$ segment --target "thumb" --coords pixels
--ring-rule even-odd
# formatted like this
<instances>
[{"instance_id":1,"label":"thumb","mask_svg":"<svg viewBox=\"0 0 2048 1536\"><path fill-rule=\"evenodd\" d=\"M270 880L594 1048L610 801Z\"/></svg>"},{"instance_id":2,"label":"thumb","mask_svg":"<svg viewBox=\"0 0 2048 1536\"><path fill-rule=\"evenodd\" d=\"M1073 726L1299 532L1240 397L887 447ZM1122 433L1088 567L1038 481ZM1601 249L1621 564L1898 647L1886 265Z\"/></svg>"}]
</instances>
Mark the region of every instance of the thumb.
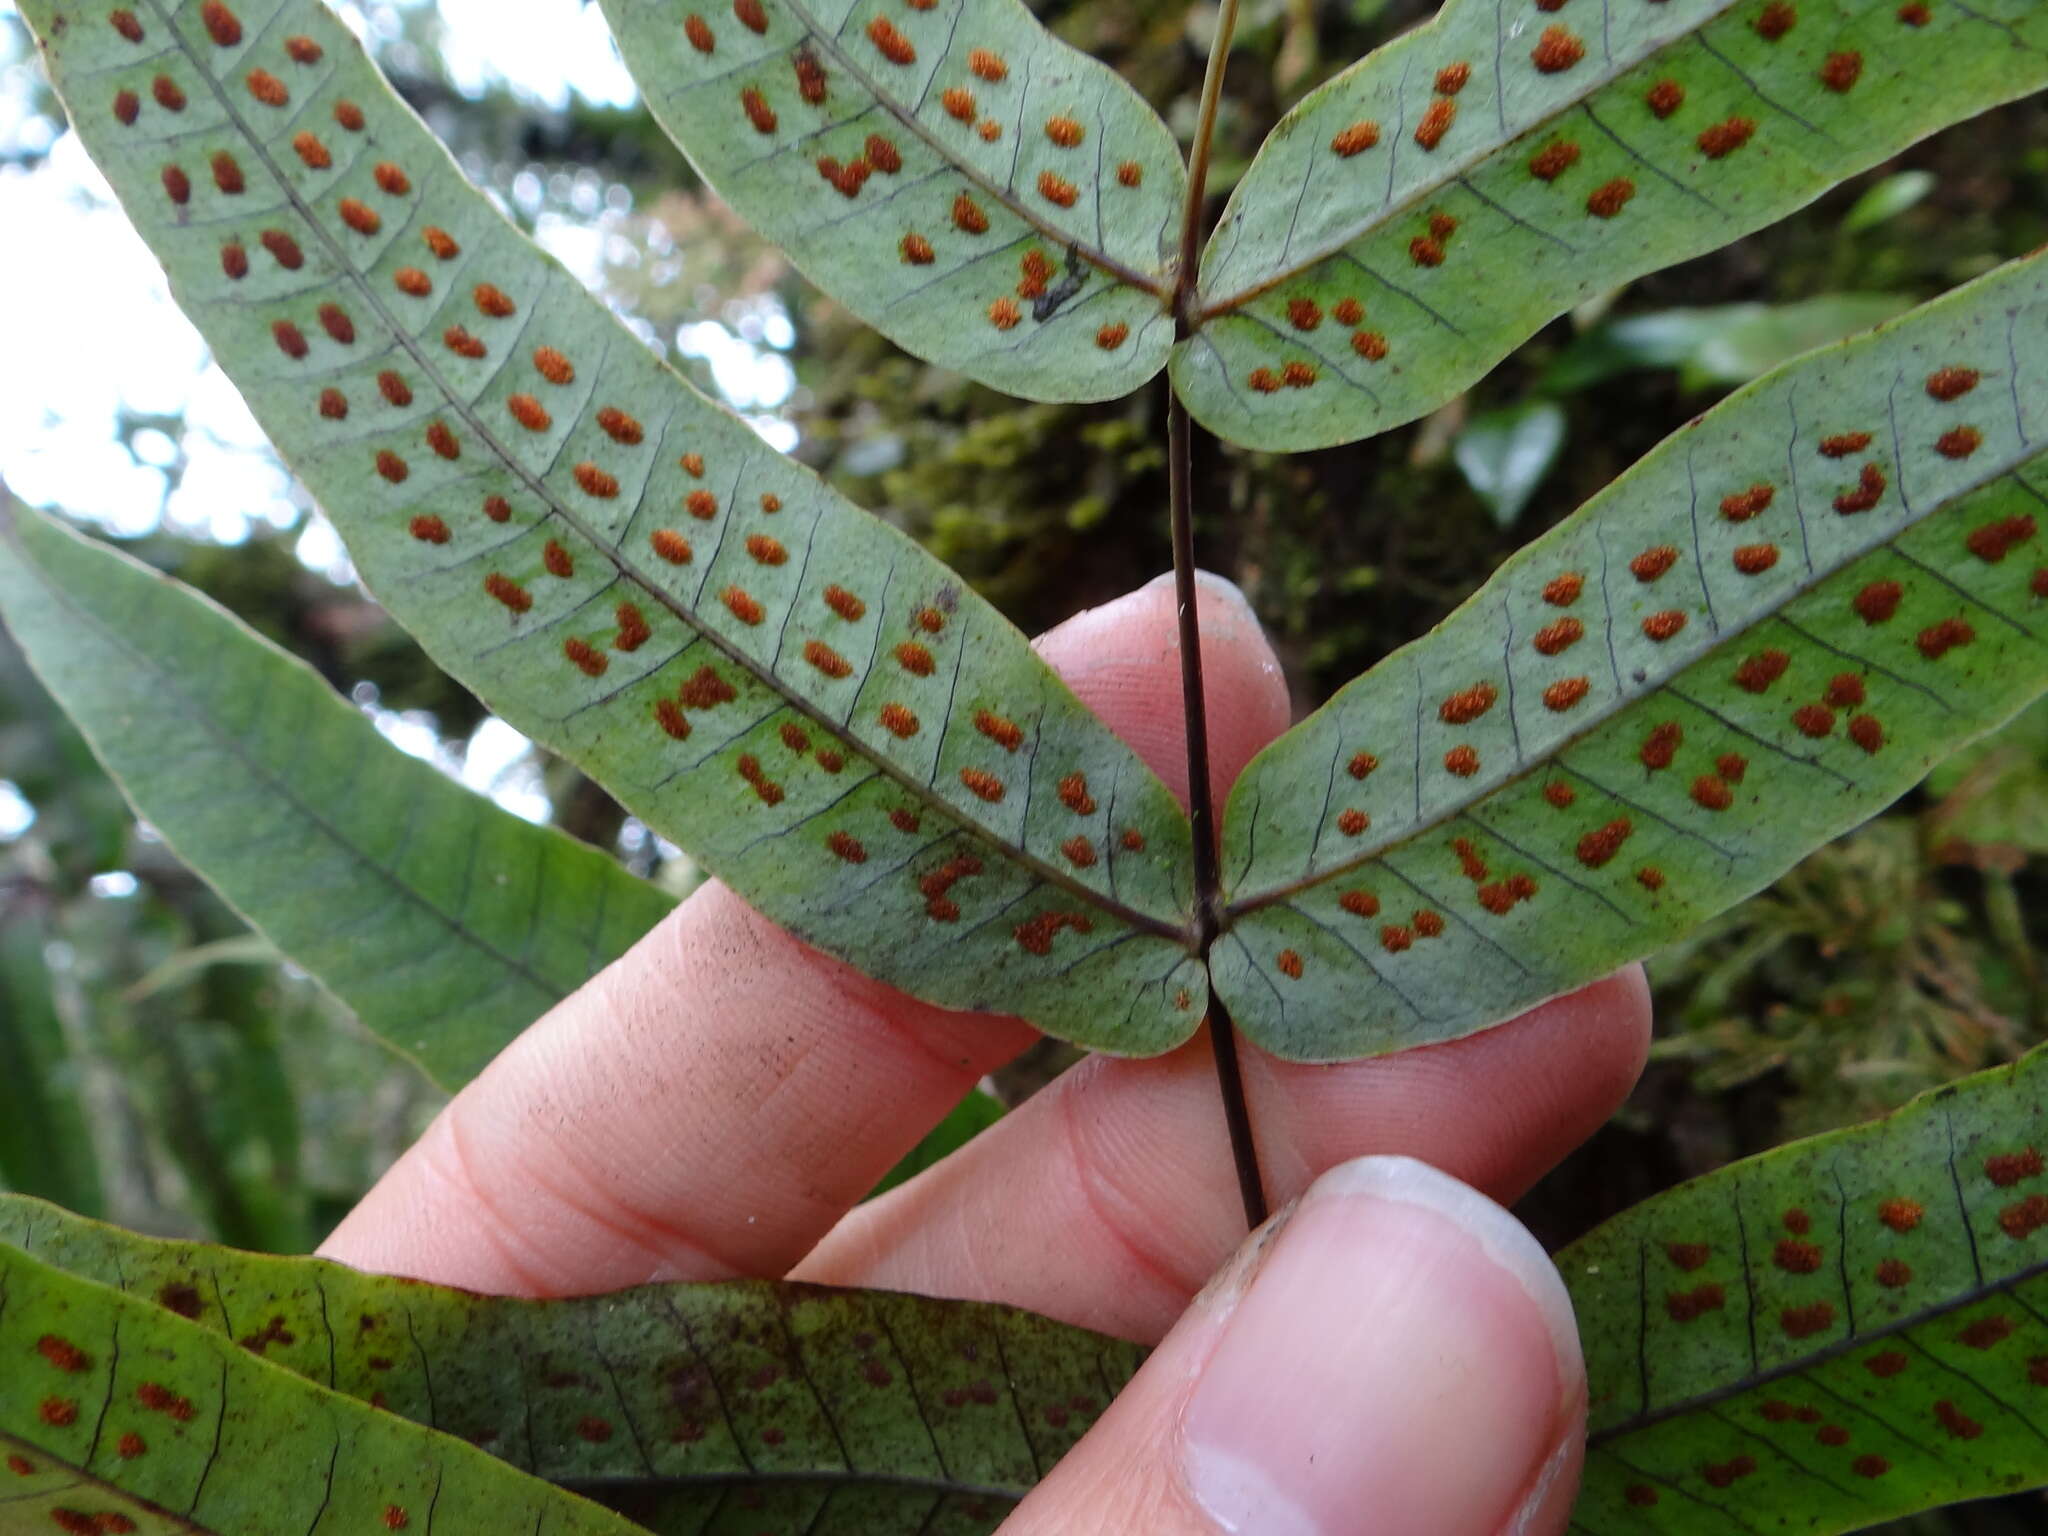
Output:
<instances>
[{"instance_id":1,"label":"thumb","mask_svg":"<svg viewBox=\"0 0 2048 1536\"><path fill-rule=\"evenodd\" d=\"M1196 1300L1109 1411L1004 1524L1001 1536L1075 1536L1142 1531L1151 1536L1358 1536L1551 1536L1565 1529L1582 1460L1586 1389L1576 1329L1563 1282L1534 1238L1502 1208L1452 1177L1408 1158L1373 1156L1341 1165L1320 1177L1299 1203L1257 1231Z\"/></svg>"}]
</instances>

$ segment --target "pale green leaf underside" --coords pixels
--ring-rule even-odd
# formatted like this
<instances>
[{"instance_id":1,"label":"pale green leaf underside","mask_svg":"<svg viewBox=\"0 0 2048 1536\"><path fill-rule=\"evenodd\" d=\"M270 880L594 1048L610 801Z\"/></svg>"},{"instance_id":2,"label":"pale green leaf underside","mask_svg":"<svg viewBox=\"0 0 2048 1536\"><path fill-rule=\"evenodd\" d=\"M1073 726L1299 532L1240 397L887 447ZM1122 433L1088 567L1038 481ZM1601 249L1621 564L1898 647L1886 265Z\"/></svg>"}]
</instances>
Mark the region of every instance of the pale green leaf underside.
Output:
<instances>
[{"instance_id":1,"label":"pale green leaf underside","mask_svg":"<svg viewBox=\"0 0 2048 1536\"><path fill-rule=\"evenodd\" d=\"M10 1245L0 1248L0 1497L0 1536L129 1531L145 1536L275 1536L286 1531L325 1536L396 1529L505 1530L544 1536L623 1536L636 1528L605 1509L522 1474L465 1444L278 1370L237 1345L158 1306L50 1267Z\"/></svg>"},{"instance_id":2,"label":"pale green leaf underside","mask_svg":"<svg viewBox=\"0 0 2048 1536\"><path fill-rule=\"evenodd\" d=\"M1793 1144L1723 1169L1629 1210L1556 1256L1576 1308L1589 1371L1590 1443L1583 1489L1569 1529L1590 1536L1742 1536L1765 1531L1833 1536L1927 1507L2048 1484L2048 1184L2040 1154L2048 1055L2040 1054L1923 1097L1885 1120Z\"/></svg>"},{"instance_id":3,"label":"pale green leaf underside","mask_svg":"<svg viewBox=\"0 0 2048 1536\"><path fill-rule=\"evenodd\" d=\"M371 588L432 655L521 730L585 767L629 807L797 935L933 1002L1017 1012L1066 1039L1135 1053L1164 1049L1190 1033L1205 1001L1203 970L1190 954L1189 831L1170 793L1040 662L1021 635L915 543L856 508L686 385L471 187L326 8L312 0L251 0L238 6L240 41L215 43L196 4L134 6L144 40L129 42L97 2L31 0L23 7L77 127L192 315L271 436L333 517ZM224 193L213 168L224 153L244 191ZM185 204L166 190L167 164L190 185ZM158 75L184 107L161 104Z\"/></svg>"},{"instance_id":4,"label":"pale green leaf underside","mask_svg":"<svg viewBox=\"0 0 2048 1536\"><path fill-rule=\"evenodd\" d=\"M625 1508L638 1520L677 1536L771 1530L841 1536L986 1533L1086 1430L1138 1367L1140 1348L1006 1307L762 1282L654 1286L598 1297L541 1302L488 1297L359 1273L336 1264L140 1238L18 1197L0 1197L0 1240L76 1276L182 1309L211 1333L240 1341L272 1364L481 1446L519 1468ZM49 1390L62 1376L31 1356L23 1388L0 1387L0 1401Z\"/></svg>"},{"instance_id":5,"label":"pale green leaf underside","mask_svg":"<svg viewBox=\"0 0 2048 1536\"><path fill-rule=\"evenodd\" d=\"M1253 762L1227 804L1223 859L1229 914L1210 961L1216 989L1251 1036L1286 1057L1328 1061L1468 1034L1651 951L1773 878L1808 850L1883 808L1945 753L2011 715L2048 685L2048 365L2048 255L2016 262L1876 332L1787 364L1700 418L1508 563L1441 627L1377 665Z\"/></svg>"},{"instance_id":6,"label":"pale green leaf underside","mask_svg":"<svg viewBox=\"0 0 2048 1536\"><path fill-rule=\"evenodd\" d=\"M512 816L393 747L319 676L189 588L8 501L0 492L0 617L146 821L260 931L445 1088L459 1087L537 1016L618 956L669 909L670 899L599 852Z\"/></svg>"},{"instance_id":7,"label":"pale green leaf underside","mask_svg":"<svg viewBox=\"0 0 2048 1536\"><path fill-rule=\"evenodd\" d=\"M1157 372L1173 343L1174 323L1164 301L1186 179L1179 149L1164 123L1116 72L1054 38L1015 0L606 0L602 5L650 108L712 186L828 293L910 351L1015 395L1059 402L1117 398ZM977 211L955 217L961 197Z\"/></svg>"},{"instance_id":8,"label":"pale green leaf underside","mask_svg":"<svg viewBox=\"0 0 2048 1536\"><path fill-rule=\"evenodd\" d=\"M2048 8L2029 0L1695 0L1577 0L1545 10L1527 0L1451 0L1437 19L1396 40L1308 97L1279 125L1238 187L1202 261L1198 332L1173 354L1174 383L1198 420L1230 440L1265 449L1300 449L1355 439L1420 416L1471 384L1542 325L1587 297L1765 226L1941 126L2048 85ZM1332 143L1359 122L1375 125L1376 143L1345 156ZM1439 73L1463 65L1468 78L1448 96Z\"/></svg>"}]
</instances>

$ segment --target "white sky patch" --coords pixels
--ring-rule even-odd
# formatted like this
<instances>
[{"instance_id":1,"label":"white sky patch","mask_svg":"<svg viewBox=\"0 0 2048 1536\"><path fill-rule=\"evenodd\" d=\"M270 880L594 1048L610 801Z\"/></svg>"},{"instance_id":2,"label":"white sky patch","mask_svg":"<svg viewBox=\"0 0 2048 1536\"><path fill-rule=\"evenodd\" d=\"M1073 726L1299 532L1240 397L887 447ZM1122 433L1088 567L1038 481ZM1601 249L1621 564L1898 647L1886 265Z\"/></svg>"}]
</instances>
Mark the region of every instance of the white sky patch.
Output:
<instances>
[{"instance_id":1,"label":"white sky patch","mask_svg":"<svg viewBox=\"0 0 2048 1536\"><path fill-rule=\"evenodd\" d=\"M308 569L321 573L337 586L348 586L355 581L354 567L338 534L324 514L316 510L308 516L293 551L300 563Z\"/></svg>"},{"instance_id":2,"label":"white sky patch","mask_svg":"<svg viewBox=\"0 0 2048 1536\"><path fill-rule=\"evenodd\" d=\"M216 367L197 332L172 303L164 276L73 134L31 112L40 70L8 27L0 44L0 150L19 157L48 153L38 165L0 169L0 268L16 301L8 306L7 369L0 373L0 476L31 505L56 506L121 536L145 535L166 519L177 532L230 544L245 541L259 524L289 528L303 515L302 500L234 387ZM638 98L597 8L574 0L439 0L448 69L459 88L474 94L501 83L527 99L559 110L575 95L605 106L630 107ZM607 250L604 232L556 215L543 217L543 243L594 286ZM398 36L401 10L419 10L420 0L402 5L343 3L343 18L376 47ZM575 211L593 219L630 201L587 172L568 188ZM188 431L181 443L154 432L132 452L122 436L123 419L184 413ZM17 15L13 0L0 0L0 19ZM316 562L332 575L336 559Z\"/></svg>"},{"instance_id":3,"label":"white sky patch","mask_svg":"<svg viewBox=\"0 0 2048 1536\"><path fill-rule=\"evenodd\" d=\"M0 50L0 151L24 157L47 153L41 163L0 169L0 269L11 293L36 297L9 307L8 369L0 374L0 475L31 505L55 506L119 535L140 536L167 522L173 531L232 545L263 526L290 528L306 517L306 501L197 333L171 301L163 274L73 135L31 112L39 67L7 27ZM445 65L458 88L474 94L500 85L549 109L565 108L573 98L627 109L639 99L597 7L578 0L437 0ZM784 413L796 390L795 372L780 352L794 344L794 327L775 294L729 305L725 319L682 327L677 349L710 364L716 387L768 443L787 453L799 439ZM510 177L510 201L533 219L539 243L600 294L607 266L637 265L641 252L620 230L633 198L592 171L528 167ZM395 62L418 68L401 36L406 13L422 10L429 0L338 0L342 19ZM339 582L354 575L330 530L308 522L297 546L304 562ZM187 430L181 441L136 419L183 414ZM643 343L659 346L655 329L639 316L621 316ZM14 0L0 0L0 19L15 15Z\"/></svg>"},{"instance_id":4,"label":"white sky patch","mask_svg":"<svg viewBox=\"0 0 2048 1536\"><path fill-rule=\"evenodd\" d=\"M617 840L618 848L629 858L646 852L651 849L656 860L664 864L674 863L687 857L678 846L656 834L636 816L627 815L622 822Z\"/></svg>"},{"instance_id":5,"label":"white sky patch","mask_svg":"<svg viewBox=\"0 0 2048 1536\"><path fill-rule=\"evenodd\" d=\"M0 167L0 272L7 290L5 369L0 371L0 476L30 505L53 507L122 537L164 528L191 538L239 544L263 527L299 529L294 551L303 565L344 586L356 576L341 539L284 468L240 395L171 298L162 270L121 211L109 187L69 130L30 111L40 89L40 66L17 38L14 0L0 0L0 153L29 163ZM567 0L334 0L344 23L399 69L428 67L401 37L407 13L436 9L446 69L457 88L474 96L499 85L546 109L563 109L575 98L624 109L639 100L596 5ZM541 166L467 169L506 189L508 201L533 224L539 243L602 296L607 268L639 265L644 253L626 233L633 195L590 170ZM795 330L777 295L764 294L725 306L725 319L681 328L677 348L710 364L717 388L767 442L784 453L798 445L797 427L781 414L796 390L795 372L780 353L794 344ZM539 756L519 732L491 718L465 744L444 742L429 715L382 710L373 692L357 700L388 739L531 822L551 817ZM35 815L17 788L0 779L0 842L22 835ZM679 281L688 261L656 226L650 248ZM620 316L633 332L659 352L661 337L644 317ZM114 871L105 894L134 877Z\"/></svg>"},{"instance_id":6,"label":"white sky patch","mask_svg":"<svg viewBox=\"0 0 2048 1536\"><path fill-rule=\"evenodd\" d=\"M36 818L35 808L23 795L16 784L9 780L0 779L0 842L10 842L20 837L32 826Z\"/></svg>"},{"instance_id":7,"label":"white sky patch","mask_svg":"<svg viewBox=\"0 0 2048 1536\"><path fill-rule=\"evenodd\" d=\"M161 270L119 210L73 136L65 134L39 170L0 170L0 227L11 231L3 261L8 289L18 300L8 307L10 368L0 372L0 472L30 504L61 504L124 534L147 532L156 525L167 482L164 469L137 462L118 436L123 415L171 415L192 404L209 356L192 327L170 302ZM237 424L201 409L190 421L198 432L215 426L238 436ZM233 414L248 414L230 388Z\"/></svg>"},{"instance_id":8,"label":"white sky patch","mask_svg":"<svg viewBox=\"0 0 2048 1536\"><path fill-rule=\"evenodd\" d=\"M384 737L406 754L452 774L456 766L451 753L439 734L434 716L426 711L390 711L373 704L364 704L364 710Z\"/></svg>"},{"instance_id":9,"label":"white sky patch","mask_svg":"<svg viewBox=\"0 0 2048 1536\"><path fill-rule=\"evenodd\" d=\"M534 223L534 239L588 287L595 287L603 275L607 236L602 229L586 224L580 224L555 213L541 213Z\"/></svg>"},{"instance_id":10,"label":"white sky patch","mask_svg":"<svg viewBox=\"0 0 2048 1536\"><path fill-rule=\"evenodd\" d=\"M794 451L800 440L799 430L793 422L779 416L749 413L742 418L768 446L781 453L788 454Z\"/></svg>"},{"instance_id":11,"label":"white sky patch","mask_svg":"<svg viewBox=\"0 0 2048 1536\"><path fill-rule=\"evenodd\" d=\"M575 0L437 0L444 29L443 56L450 78L457 88L475 97L500 80L525 98L559 109L567 106L572 92L592 104L623 108L638 102L637 92L598 8Z\"/></svg>"},{"instance_id":12,"label":"white sky patch","mask_svg":"<svg viewBox=\"0 0 2048 1536\"><path fill-rule=\"evenodd\" d=\"M421 710L394 711L381 705L377 686L366 681L356 684L350 697L388 741L408 755L426 763L514 815L537 824L546 824L553 814L537 753L527 738L497 717L486 717L466 743L452 742L441 736L435 715Z\"/></svg>"},{"instance_id":13,"label":"white sky patch","mask_svg":"<svg viewBox=\"0 0 2048 1536\"><path fill-rule=\"evenodd\" d=\"M457 775L465 785L492 798L500 807L533 823L547 823L553 810L545 789L538 757L529 740L504 721L492 716L481 723L470 738Z\"/></svg>"},{"instance_id":14,"label":"white sky patch","mask_svg":"<svg viewBox=\"0 0 2048 1536\"><path fill-rule=\"evenodd\" d=\"M700 321L679 326L676 339L677 350L685 356L703 359L709 364L717 390L741 412L771 410L784 404L794 391L796 379L788 359L749 340L718 321Z\"/></svg>"}]
</instances>

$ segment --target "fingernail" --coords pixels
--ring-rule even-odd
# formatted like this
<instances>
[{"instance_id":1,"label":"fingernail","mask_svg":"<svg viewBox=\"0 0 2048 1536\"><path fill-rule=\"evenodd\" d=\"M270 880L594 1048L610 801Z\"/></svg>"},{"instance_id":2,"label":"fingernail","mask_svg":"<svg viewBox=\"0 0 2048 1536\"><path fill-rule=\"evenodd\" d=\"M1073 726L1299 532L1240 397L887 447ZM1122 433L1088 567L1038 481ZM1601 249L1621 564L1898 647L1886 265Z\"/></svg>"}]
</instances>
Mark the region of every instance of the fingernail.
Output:
<instances>
[{"instance_id":1,"label":"fingernail","mask_svg":"<svg viewBox=\"0 0 2048 1536\"><path fill-rule=\"evenodd\" d=\"M1372 1157L1341 1165L1313 1185L1231 1308L1182 1414L1180 1454L1184 1486L1221 1531L1262 1536L1346 1536L1364 1527L1433 1536L1495 1536L1518 1512L1542 1505L1556 1476L1545 1477L1575 1421L1584 1388L1576 1329L1563 1284L1541 1247L1505 1210L1449 1176L1408 1158Z\"/></svg>"},{"instance_id":2,"label":"fingernail","mask_svg":"<svg viewBox=\"0 0 2048 1536\"><path fill-rule=\"evenodd\" d=\"M1195 571L1195 580L1199 593L1208 600L1203 603L1205 611L1227 607L1256 622L1255 612L1242 588L1228 578L1205 569ZM1169 570L1155 577L1139 590L1150 590L1173 587L1175 575Z\"/></svg>"},{"instance_id":3,"label":"fingernail","mask_svg":"<svg viewBox=\"0 0 2048 1536\"><path fill-rule=\"evenodd\" d=\"M1174 573L1168 570L1127 594L1100 605L1078 611L1036 639L1034 645L1041 650L1075 647L1084 652L1062 667L1069 680L1092 669L1085 651L1097 630L1128 625L1133 613L1164 596L1170 604L1173 598ZM1203 651L1210 652L1224 635L1235 633L1262 634L1259 619L1242 589L1226 578L1200 569L1195 573L1202 618L1206 627ZM1159 642L1169 648L1176 643L1170 626L1158 630ZM1119 650L1128 649L1128 638Z\"/></svg>"},{"instance_id":4,"label":"fingernail","mask_svg":"<svg viewBox=\"0 0 2048 1536\"><path fill-rule=\"evenodd\" d=\"M1566 1530L1576 1498L1583 1466L1585 1443L1581 1405L1573 1404L1563 1428L1512 1520L1504 1528L1501 1536L1535 1536Z\"/></svg>"}]
</instances>

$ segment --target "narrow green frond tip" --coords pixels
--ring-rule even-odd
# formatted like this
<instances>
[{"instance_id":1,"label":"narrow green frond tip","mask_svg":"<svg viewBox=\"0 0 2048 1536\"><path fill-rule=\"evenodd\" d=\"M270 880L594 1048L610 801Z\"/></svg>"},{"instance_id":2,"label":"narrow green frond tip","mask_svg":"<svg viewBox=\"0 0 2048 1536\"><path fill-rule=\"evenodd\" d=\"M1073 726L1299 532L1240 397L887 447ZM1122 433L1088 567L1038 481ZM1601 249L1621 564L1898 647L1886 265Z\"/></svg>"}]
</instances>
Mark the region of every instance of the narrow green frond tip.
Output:
<instances>
[{"instance_id":1,"label":"narrow green frond tip","mask_svg":"<svg viewBox=\"0 0 2048 1536\"><path fill-rule=\"evenodd\" d=\"M318 0L240 0L231 7L151 1L117 13L85 0L28 0L22 8L76 129L266 431L331 516L370 588L439 662L514 726L583 767L642 819L796 935L936 1004L1020 1013L1052 1034L1109 1050L1148 1054L1179 1043L1203 1017L1207 981L1195 951L1189 825L1169 791L1052 673L1017 630L914 542L851 504L686 384L475 189Z\"/></svg>"},{"instance_id":2,"label":"narrow green frond tip","mask_svg":"<svg viewBox=\"0 0 2048 1536\"><path fill-rule=\"evenodd\" d=\"M2041 1150L2048 1054L1922 1096L1885 1120L1792 1144L1733 1165L1633 1208L1556 1255L1577 1311L1589 1374L1589 1443L1584 1482L1571 1528L1588 1536L1702 1536L1764 1531L1833 1536L1936 1506L2048 1484L2048 1179Z\"/></svg>"},{"instance_id":3,"label":"narrow green frond tip","mask_svg":"<svg viewBox=\"0 0 2048 1536\"><path fill-rule=\"evenodd\" d=\"M129 1314L204 1338L188 1369L165 1376L131 1323L123 1323L118 1357L106 1332L36 1320L13 1332L0 1294L0 1356L19 1363L0 1379L0 1430L35 1417L48 1393L78 1403L81 1422L109 1403L93 1449L79 1464L192 1479L212 1442L207 1359L231 1352L274 1379L274 1399L367 1402L380 1422L434 1426L427 1443L480 1448L534 1478L576 1489L669 1536L732 1536L770 1529L824 1536L985 1536L1096 1420L1138 1367L1145 1352L1126 1343L998 1305L764 1282L650 1286L604 1296L547 1301L495 1298L357 1272L332 1263L141 1238L16 1196L0 1196L0 1261L53 1267L44 1287L59 1297L116 1287ZM317 1487L327 1448L282 1439L259 1486ZM0 1473L0 1536L9 1536L10 1480ZM395 1497L423 1531L426 1500ZM137 1433L149 1454L123 1458L121 1435ZM166 1391L192 1400L189 1413L167 1412ZM331 1529L281 1521L268 1531ZM338 1529L375 1530L352 1517Z\"/></svg>"},{"instance_id":4,"label":"narrow green frond tip","mask_svg":"<svg viewBox=\"0 0 2048 1536\"><path fill-rule=\"evenodd\" d=\"M1414 420L1460 393L1553 317L1641 274L1708 252L1783 217L1939 128L2048 85L2048 8L2033 0L1632 0L1575 7L1450 0L1437 18L1390 43L1308 96L1279 124L1238 186L1202 260L1195 332L1175 348L1172 379L1195 416L1225 439L1264 449L1303 449L1352 440Z\"/></svg>"},{"instance_id":5,"label":"narrow green frond tip","mask_svg":"<svg viewBox=\"0 0 2048 1536\"><path fill-rule=\"evenodd\" d=\"M739 0L694 8L683 0L600 0L651 111L720 195L832 296L914 354L1013 394L1048 402L1108 399L1130 393L1159 371L1174 340L1169 298L1187 174L1171 131L1115 71L1053 38L1018 0Z\"/></svg>"},{"instance_id":6,"label":"narrow green frond tip","mask_svg":"<svg viewBox=\"0 0 2048 1536\"><path fill-rule=\"evenodd\" d=\"M448 1090L461 1086L535 1018L617 957L671 908L671 899L597 850L513 816L397 748L317 674L195 591L12 501L0 486L0 619L143 818L254 927L355 1011L361 1022Z\"/></svg>"},{"instance_id":7,"label":"narrow green frond tip","mask_svg":"<svg viewBox=\"0 0 2048 1536\"><path fill-rule=\"evenodd\" d=\"M1467 1035L1649 953L1776 877L1811 849L1882 809L1949 751L2002 722L2048 687L2048 254L2013 263L1866 336L1795 359L1680 431L1556 528L1525 547L1439 628L1383 661L1257 758L1232 790L1224 832L1227 924L1210 957L1215 986L1252 1039L1290 1059L1335 1060Z\"/></svg>"},{"instance_id":8,"label":"narrow green frond tip","mask_svg":"<svg viewBox=\"0 0 2048 1536\"><path fill-rule=\"evenodd\" d=\"M40 1195L97 1216L105 1201L102 1167L88 1109L77 1089L84 1054L68 1035L56 1004L56 981L49 962L54 924L39 903L10 903L0 910L0 1187Z\"/></svg>"}]
</instances>

